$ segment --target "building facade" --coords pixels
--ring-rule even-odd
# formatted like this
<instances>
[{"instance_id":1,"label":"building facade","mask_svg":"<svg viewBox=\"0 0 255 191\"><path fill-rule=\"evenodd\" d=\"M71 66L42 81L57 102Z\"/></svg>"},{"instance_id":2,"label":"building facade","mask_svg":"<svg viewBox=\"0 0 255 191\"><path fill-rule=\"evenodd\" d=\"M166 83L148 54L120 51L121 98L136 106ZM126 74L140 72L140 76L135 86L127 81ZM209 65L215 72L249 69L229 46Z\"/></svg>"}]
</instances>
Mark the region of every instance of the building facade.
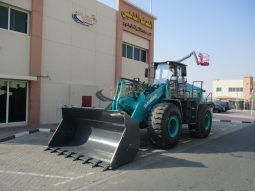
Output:
<instances>
[{"instance_id":1,"label":"building facade","mask_svg":"<svg viewBox=\"0 0 255 191\"><path fill-rule=\"evenodd\" d=\"M130 78L139 78L144 81L150 81L150 77L144 78L144 68L150 68L153 60L154 21L155 17L127 1L122 0L118 1L117 9L113 9L94 0L21 0L17 1L11 0L0 0L0 118L0 126L7 126L33 124L58 123L61 119L61 107L66 106L81 106L104 107L105 103L96 98L96 92L102 89L105 96L112 97L117 80L121 77Z\"/></svg>"},{"instance_id":2,"label":"building facade","mask_svg":"<svg viewBox=\"0 0 255 191\"><path fill-rule=\"evenodd\" d=\"M225 100L229 101L232 108L237 109L251 109L253 103L253 108L255 108L254 106L254 102L255 96L253 92L253 88L255 84L254 80L253 82L253 77L249 76L247 76L242 79L238 80L214 80L213 83L213 98L216 99Z\"/></svg>"}]
</instances>

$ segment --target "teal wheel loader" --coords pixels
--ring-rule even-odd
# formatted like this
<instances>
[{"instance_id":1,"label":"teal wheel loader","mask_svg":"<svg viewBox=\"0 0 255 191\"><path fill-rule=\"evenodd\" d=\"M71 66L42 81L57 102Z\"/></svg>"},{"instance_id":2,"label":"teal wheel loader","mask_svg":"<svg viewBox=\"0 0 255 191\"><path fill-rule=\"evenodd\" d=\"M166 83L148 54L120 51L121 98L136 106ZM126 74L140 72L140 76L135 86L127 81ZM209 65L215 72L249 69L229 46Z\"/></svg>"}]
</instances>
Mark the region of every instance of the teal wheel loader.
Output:
<instances>
[{"instance_id":1,"label":"teal wheel loader","mask_svg":"<svg viewBox=\"0 0 255 191\"><path fill-rule=\"evenodd\" d=\"M210 105L203 97L203 81L196 81L191 84L187 83L187 66L182 63L183 60L177 61L155 62L153 70L154 76L154 80L152 84L142 82L138 79L131 79L121 78L117 83L115 95L112 100L110 106L104 109L86 108L71 107L62 109L63 120L59 125L51 139L46 150L50 151L74 160L80 160L84 163L91 163L92 167L101 166L104 170L113 169L130 162L134 159L138 151L140 144L139 128L147 128L148 136L152 144L161 149L168 149L174 147L178 142L181 132L182 124L188 124L190 134L195 137L204 138L210 134L212 122L212 115ZM185 59L195 54L193 53L183 59ZM145 69L146 77L149 69Z\"/></svg>"}]
</instances>

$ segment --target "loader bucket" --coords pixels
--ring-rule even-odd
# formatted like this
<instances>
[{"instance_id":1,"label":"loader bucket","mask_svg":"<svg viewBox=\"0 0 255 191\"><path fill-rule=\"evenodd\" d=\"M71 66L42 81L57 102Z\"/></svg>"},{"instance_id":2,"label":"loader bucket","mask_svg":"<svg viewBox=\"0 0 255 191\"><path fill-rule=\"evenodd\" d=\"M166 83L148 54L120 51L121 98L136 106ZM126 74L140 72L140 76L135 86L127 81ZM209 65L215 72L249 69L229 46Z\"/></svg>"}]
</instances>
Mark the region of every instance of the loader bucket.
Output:
<instances>
[{"instance_id":1,"label":"loader bucket","mask_svg":"<svg viewBox=\"0 0 255 191\"><path fill-rule=\"evenodd\" d=\"M56 152L60 155L65 155L66 158L71 157L75 160L81 160L85 163L93 163L92 167L99 166L103 167L105 170L112 169L130 162L134 159L138 151L140 143L139 130L138 122L132 121L128 114L122 111L114 111L102 109L84 108L77 108L74 107L70 108L63 108L62 113L63 119L48 144L48 148L45 150L51 150L51 152Z\"/></svg>"}]
</instances>

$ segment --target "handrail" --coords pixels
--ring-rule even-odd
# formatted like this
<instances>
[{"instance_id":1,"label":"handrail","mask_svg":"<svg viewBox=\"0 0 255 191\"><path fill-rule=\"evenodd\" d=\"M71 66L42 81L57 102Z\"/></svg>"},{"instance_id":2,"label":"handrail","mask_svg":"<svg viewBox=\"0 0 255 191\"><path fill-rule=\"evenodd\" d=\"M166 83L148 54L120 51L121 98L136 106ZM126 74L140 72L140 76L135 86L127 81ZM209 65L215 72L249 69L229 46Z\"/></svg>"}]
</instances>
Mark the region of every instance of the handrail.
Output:
<instances>
[{"instance_id":1,"label":"handrail","mask_svg":"<svg viewBox=\"0 0 255 191\"><path fill-rule=\"evenodd\" d=\"M211 104L212 102L212 92L211 92L207 95L206 100L206 104L209 96L210 96L211 100Z\"/></svg>"}]
</instances>

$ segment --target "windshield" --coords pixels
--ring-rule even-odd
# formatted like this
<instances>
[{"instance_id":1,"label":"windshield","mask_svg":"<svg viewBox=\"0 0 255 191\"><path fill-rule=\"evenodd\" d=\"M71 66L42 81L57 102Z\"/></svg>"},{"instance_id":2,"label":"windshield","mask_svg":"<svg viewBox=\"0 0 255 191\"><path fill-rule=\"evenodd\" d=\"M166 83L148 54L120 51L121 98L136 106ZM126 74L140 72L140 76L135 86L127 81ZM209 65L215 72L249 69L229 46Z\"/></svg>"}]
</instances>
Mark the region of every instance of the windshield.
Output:
<instances>
[{"instance_id":1,"label":"windshield","mask_svg":"<svg viewBox=\"0 0 255 191\"><path fill-rule=\"evenodd\" d=\"M169 81L173 73L169 70L169 65L167 64L159 64L157 67L156 71L155 72L154 84L159 84L168 82L167 81L168 79Z\"/></svg>"}]
</instances>

